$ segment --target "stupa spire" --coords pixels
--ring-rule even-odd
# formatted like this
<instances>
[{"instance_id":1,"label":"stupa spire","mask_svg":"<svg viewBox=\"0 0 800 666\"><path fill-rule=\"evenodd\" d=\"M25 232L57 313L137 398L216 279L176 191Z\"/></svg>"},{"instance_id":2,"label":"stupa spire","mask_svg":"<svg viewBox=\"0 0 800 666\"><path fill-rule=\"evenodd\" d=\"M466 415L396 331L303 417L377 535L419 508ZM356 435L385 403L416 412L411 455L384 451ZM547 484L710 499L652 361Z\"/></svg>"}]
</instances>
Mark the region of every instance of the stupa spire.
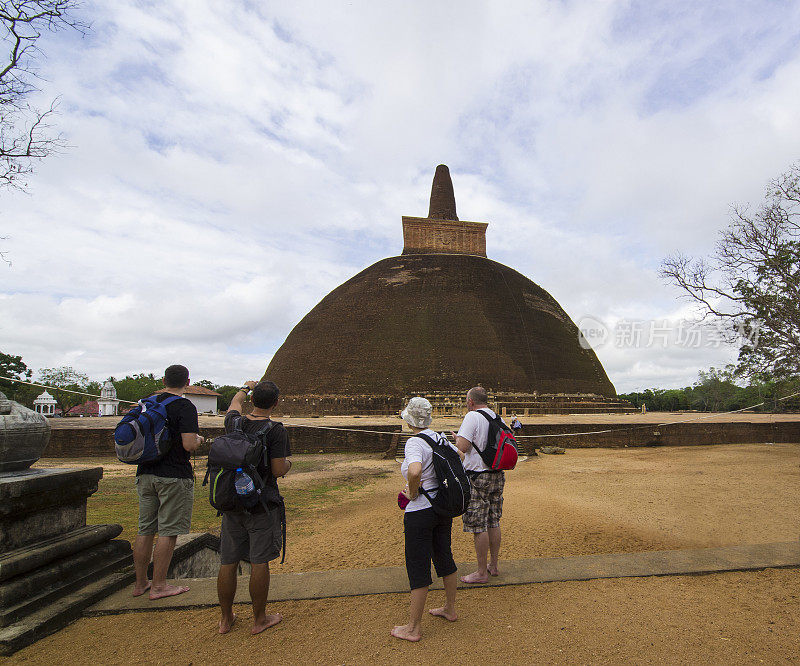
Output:
<instances>
[{"instance_id":1,"label":"stupa spire","mask_svg":"<svg viewBox=\"0 0 800 666\"><path fill-rule=\"evenodd\" d=\"M432 185L428 217L429 219L458 220L455 201L453 185L448 167L443 164L439 164L436 169Z\"/></svg>"},{"instance_id":2,"label":"stupa spire","mask_svg":"<svg viewBox=\"0 0 800 666\"><path fill-rule=\"evenodd\" d=\"M485 236L487 223L460 221L456 214L454 191L448 167L440 163L436 169L433 180L428 218L402 216L404 245L403 254L425 254L436 253L465 254L486 257L486 243Z\"/></svg>"}]
</instances>

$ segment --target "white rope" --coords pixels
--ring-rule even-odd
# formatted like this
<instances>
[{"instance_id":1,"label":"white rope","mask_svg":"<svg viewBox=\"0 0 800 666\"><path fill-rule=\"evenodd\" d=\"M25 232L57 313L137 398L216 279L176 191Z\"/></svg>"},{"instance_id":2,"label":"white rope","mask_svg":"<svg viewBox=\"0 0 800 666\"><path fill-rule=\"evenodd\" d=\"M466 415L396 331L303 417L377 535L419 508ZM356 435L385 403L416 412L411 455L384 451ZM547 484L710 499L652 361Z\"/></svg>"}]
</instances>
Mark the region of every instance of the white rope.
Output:
<instances>
[{"instance_id":1,"label":"white rope","mask_svg":"<svg viewBox=\"0 0 800 666\"><path fill-rule=\"evenodd\" d=\"M2 379L52 390L65 392L97 398L103 398L100 395L90 394L86 392L78 391L41 384L4 376L0 376L0 379ZM130 404L138 404L138 401L130 401L118 399L119 401Z\"/></svg>"}]
</instances>

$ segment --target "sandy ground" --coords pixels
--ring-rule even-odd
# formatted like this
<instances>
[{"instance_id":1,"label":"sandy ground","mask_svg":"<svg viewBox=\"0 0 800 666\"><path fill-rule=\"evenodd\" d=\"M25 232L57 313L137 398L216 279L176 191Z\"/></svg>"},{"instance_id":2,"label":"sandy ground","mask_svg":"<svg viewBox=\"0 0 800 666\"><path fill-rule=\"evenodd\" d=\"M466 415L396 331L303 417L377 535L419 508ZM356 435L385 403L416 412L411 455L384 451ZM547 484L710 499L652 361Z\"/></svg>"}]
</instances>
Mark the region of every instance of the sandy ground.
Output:
<instances>
[{"instance_id":1,"label":"sandy ground","mask_svg":"<svg viewBox=\"0 0 800 666\"><path fill-rule=\"evenodd\" d=\"M256 639L248 636L249 606L239 607L241 623L227 638L214 635L215 610L160 612L85 619L15 655L14 662L107 663L166 661L170 663L230 663L267 657L289 663L402 663L411 660L458 660L517 663L658 663L691 661L705 663L796 663L800 658L800 572L792 569L696 576L605 580L466 590L459 593L460 622L452 624L425 618L421 644L404 645L387 634L393 624L406 621L408 594L274 604L286 620ZM532 458L507 475L503 523L503 557L516 558L695 547L794 540L800 535L800 445L738 445L730 446L633 449L577 449L563 455ZM397 464L372 457L337 463L355 469L393 472L291 526L287 562L273 571L299 571L403 564L402 514L394 502L402 483ZM452 536L456 560L473 558L471 539L456 522ZM300 473L285 485L289 502L292 483L304 483L303 475L333 474L329 471ZM430 603L440 603L442 592L431 593Z\"/></svg>"}]
</instances>

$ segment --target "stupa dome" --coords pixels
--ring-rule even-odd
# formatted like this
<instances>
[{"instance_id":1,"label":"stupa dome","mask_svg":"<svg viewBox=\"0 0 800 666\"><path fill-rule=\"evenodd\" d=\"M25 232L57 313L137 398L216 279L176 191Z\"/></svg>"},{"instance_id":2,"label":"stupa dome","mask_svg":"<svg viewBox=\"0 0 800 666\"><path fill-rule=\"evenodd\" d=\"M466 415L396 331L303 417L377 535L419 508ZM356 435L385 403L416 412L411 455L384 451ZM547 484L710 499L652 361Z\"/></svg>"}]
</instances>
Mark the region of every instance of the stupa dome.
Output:
<instances>
[{"instance_id":1,"label":"stupa dome","mask_svg":"<svg viewBox=\"0 0 800 666\"><path fill-rule=\"evenodd\" d=\"M265 378L276 382L285 396L407 396L440 392L460 394L477 384L495 393L548 394L592 394L613 398L616 393L594 351L582 346L577 326L549 293L517 271L485 257L485 223L458 221L449 173L446 166L439 165L434 179L430 211L446 211L451 219L403 218L405 248L402 255L380 260L332 291L295 326L268 366Z\"/></svg>"}]
</instances>

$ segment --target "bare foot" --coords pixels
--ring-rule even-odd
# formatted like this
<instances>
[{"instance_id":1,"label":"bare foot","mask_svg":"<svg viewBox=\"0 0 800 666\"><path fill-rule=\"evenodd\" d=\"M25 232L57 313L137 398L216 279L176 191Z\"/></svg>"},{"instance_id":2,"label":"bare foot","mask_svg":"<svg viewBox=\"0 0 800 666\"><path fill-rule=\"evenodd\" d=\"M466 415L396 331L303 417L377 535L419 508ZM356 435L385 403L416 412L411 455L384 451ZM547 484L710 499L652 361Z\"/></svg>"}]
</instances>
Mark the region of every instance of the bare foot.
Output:
<instances>
[{"instance_id":1,"label":"bare foot","mask_svg":"<svg viewBox=\"0 0 800 666\"><path fill-rule=\"evenodd\" d=\"M451 613L447 612L445 607L430 609L429 612L431 615L441 617L451 622L455 622L458 618L457 614L454 612Z\"/></svg>"},{"instance_id":2,"label":"bare foot","mask_svg":"<svg viewBox=\"0 0 800 666\"><path fill-rule=\"evenodd\" d=\"M488 568L489 575L494 576L494 577L499 576L499 568L497 565L491 566L491 564Z\"/></svg>"},{"instance_id":3,"label":"bare foot","mask_svg":"<svg viewBox=\"0 0 800 666\"><path fill-rule=\"evenodd\" d=\"M410 628L410 625L398 625L393 628L391 635L397 638L413 642L418 642L421 638L421 633L419 630L415 631Z\"/></svg>"},{"instance_id":4,"label":"bare foot","mask_svg":"<svg viewBox=\"0 0 800 666\"><path fill-rule=\"evenodd\" d=\"M468 575L460 577L460 582L467 584L478 584L487 583L489 579L488 576L483 576L477 571Z\"/></svg>"},{"instance_id":5,"label":"bare foot","mask_svg":"<svg viewBox=\"0 0 800 666\"><path fill-rule=\"evenodd\" d=\"M278 614L265 615L264 620L255 622L251 631L251 635L256 635L269 628L279 623L282 619L282 615Z\"/></svg>"},{"instance_id":6,"label":"bare foot","mask_svg":"<svg viewBox=\"0 0 800 666\"><path fill-rule=\"evenodd\" d=\"M161 588L157 589L155 588L151 588L149 596L150 600L156 600L162 598L178 595L189 591L189 587L179 586L173 586L168 584Z\"/></svg>"},{"instance_id":7,"label":"bare foot","mask_svg":"<svg viewBox=\"0 0 800 666\"><path fill-rule=\"evenodd\" d=\"M132 596L137 597L142 595L151 588L151 584L148 580L147 585L141 588L134 586Z\"/></svg>"},{"instance_id":8,"label":"bare foot","mask_svg":"<svg viewBox=\"0 0 800 666\"><path fill-rule=\"evenodd\" d=\"M231 629L235 622L237 617L235 613L232 613L230 618L223 617L219 622L219 634L224 634L228 633Z\"/></svg>"}]
</instances>

